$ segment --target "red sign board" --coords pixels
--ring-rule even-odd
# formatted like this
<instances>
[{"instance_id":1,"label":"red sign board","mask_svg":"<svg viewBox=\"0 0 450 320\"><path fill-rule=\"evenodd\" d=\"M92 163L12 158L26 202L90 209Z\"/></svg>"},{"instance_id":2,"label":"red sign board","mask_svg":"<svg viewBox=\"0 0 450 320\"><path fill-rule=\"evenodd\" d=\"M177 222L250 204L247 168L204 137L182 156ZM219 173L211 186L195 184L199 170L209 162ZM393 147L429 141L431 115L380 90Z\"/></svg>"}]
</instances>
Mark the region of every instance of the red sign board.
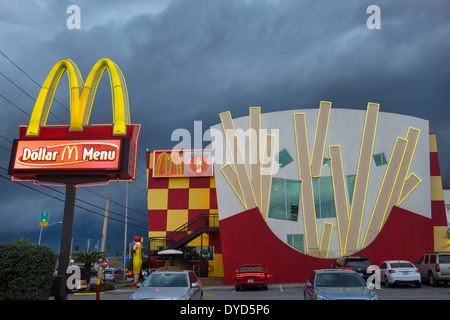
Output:
<instances>
[{"instance_id":1,"label":"red sign board","mask_svg":"<svg viewBox=\"0 0 450 320\"><path fill-rule=\"evenodd\" d=\"M14 140L9 169L9 173L13 176L13 180L33 180L57 182L58 177L62 177L62 179L84 177L86 181L80 182L94 182L114 180L129 180L134 178L137 146L137 139L140 127L136 125L130 125L127 129L127 134L122 136L112 135L112 126L85 127L82 132L70 132L67 126L53 127L42 127L38 137L26 137L25 132L26 127L21 127L20 138Z\"/></svg>"},{"instance_id":2,"label":"red sign board","mask_svg":"<svg viewBox=\"0 0 450 320\"><path fill-rule=\"evenodd\" d=\"M119 168L119 163L121 144L121 139L112 140L108 139L101 140L97 139L92 140L88 140L21 140L17 142L17 148L15 160L13 166L13 170L26 169L24 170L47 169L56 170L79 169L97 169L101 168L110 170Z\"/></svg>"}]
</instances>

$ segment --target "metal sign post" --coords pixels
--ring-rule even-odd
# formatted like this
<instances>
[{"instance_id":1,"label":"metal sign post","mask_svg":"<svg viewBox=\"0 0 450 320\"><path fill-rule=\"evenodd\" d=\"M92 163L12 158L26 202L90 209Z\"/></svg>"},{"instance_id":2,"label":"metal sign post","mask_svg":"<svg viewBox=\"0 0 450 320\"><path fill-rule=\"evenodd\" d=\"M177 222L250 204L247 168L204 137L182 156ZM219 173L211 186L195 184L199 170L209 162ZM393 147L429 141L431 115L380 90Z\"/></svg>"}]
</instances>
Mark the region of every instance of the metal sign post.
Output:
<instances>
[{"instance_id":1,"label":"metal sign post","mask_svg":"<svg viewBox=\"0 0 450 320\"><path fill-rule=\"evenodd\" d=\"M66 293L66 281L67 275L66 270L69 265L72 231L74 212L76 189L75 185L73 181L68 181L66 184L66 190L64 212L62 229L60 245L60 249L58 267L57 275L54 282L55 296L55 300L61 300L65 299Z\"/></svg>"}]
</instances>

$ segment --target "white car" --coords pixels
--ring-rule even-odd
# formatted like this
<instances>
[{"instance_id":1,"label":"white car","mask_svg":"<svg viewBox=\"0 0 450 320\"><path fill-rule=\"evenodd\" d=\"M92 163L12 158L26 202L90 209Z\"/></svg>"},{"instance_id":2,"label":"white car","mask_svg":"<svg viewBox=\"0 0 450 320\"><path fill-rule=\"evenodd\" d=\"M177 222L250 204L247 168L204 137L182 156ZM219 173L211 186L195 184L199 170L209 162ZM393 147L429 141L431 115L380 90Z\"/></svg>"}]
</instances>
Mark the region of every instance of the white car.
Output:
<instances>
[{"instance_id":1,"label":"white car","mask_svg":"<svg viewBox=\"0 0 450 320\"><path fill-rule=\"evenodd\" d=\"M180 270L178 271L156 271L150 274L142 284L143 285L138 284L138 289L131 295L130 300L192 300L203 299L203 288L201 283L192 270Z\"/></svg>"},{"instance_id":2,"label":"white car","mask_svg":"<svg viewBox=\"0 0 450 320\"><path fill-rule=\"evenodd\" d=\"M381 282L385 282L386 288L396 284L401 284L405 283L409 284L413 284L417 287L421 287L421 276L419 271L411 262L403 260L391 260L382 262L380 266L380 274Z\"/></svg>"}]
</instances>

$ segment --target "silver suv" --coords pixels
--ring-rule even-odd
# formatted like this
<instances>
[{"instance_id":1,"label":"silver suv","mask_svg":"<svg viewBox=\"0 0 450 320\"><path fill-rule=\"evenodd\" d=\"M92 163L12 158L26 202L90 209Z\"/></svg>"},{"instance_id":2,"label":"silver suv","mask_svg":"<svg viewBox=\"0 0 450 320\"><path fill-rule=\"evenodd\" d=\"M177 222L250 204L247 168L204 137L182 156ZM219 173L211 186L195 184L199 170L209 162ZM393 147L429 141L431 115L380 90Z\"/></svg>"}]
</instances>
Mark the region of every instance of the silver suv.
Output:
<instances>
[{"instance_id":1,"label":"silver suv","mask_svg":"<svg viewBox=\"0 0 450 320\"><path fill-rule=\"evenodd\" d=\"M428 280L431 286L437 286L441 280L445 283L450 283L450 252L445 253L441 252L432 252L434 253L429 253L422 256L419 261L414 261L420 273L423 280Z\"/></svg>"}]
</instances>

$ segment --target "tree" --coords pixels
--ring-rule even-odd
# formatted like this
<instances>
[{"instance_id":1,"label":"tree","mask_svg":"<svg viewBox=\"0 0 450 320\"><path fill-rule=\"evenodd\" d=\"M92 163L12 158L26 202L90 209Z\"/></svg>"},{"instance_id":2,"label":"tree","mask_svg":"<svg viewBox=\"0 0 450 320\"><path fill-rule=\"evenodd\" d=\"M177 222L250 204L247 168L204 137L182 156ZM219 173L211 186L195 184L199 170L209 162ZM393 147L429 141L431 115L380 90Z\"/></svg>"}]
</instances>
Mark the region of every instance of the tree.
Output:
<instances>
[{"instance_id":1,"label":"tree","mask_svg":"<svg viewBox=\"0 0 450 320\"><path fill-rule=\"evenodd\" d=\"M86 283L88 288L89 288L90 282L90 276L92 264L99 261L101 259L105 258L105 256L103 252L78 252L73 254L74 260L79 263L84 263L84 271Z\"/></svg>"},{"instance_id":2,"label":"tree","mask_svg":"<svg viewBox=\"0 0 450 320\"><path fill-rule=\"evenodd\" d=\"M12 240L12 243L16 245L33 245L33 243L30 243L30 239L25 239L22 235L19 240Z\"/></svg>"},{"instance_id":3,"label":"tree","mask_svg":"<svg viewBox=\"0 0 450 320\"><path fill-rule=\"evenodd\" d=\"M48 300L53 282L53 272L55 268L56 260L55 254L47 247L30 244L22 238L20 240L0 245L0 300Z\"/></svg>"}]
</instances>

